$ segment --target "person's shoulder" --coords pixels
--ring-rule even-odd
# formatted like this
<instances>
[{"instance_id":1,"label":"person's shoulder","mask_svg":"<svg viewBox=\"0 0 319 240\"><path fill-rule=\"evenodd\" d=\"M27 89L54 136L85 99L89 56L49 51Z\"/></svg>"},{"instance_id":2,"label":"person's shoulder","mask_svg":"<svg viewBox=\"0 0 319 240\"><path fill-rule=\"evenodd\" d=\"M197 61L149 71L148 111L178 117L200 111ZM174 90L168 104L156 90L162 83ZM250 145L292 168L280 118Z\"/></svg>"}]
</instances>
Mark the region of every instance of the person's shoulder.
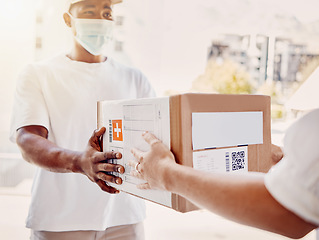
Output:
<instances>
[{"instance_id":1,"label":"person's shoulder","mask_svg":"<svg viewBox=\"0 0 319 240\"><path fill-rule=\"evenodd\" d=\"M50 57L43 59L37 62L35 62L35 65L38 66L50 66L58 64L63 64L64 61L66 57L65 54L61 53L54 55Z\"/></svg>"},{"instance_id":2,"label":"person's shoulder","mask_svg":"<svg viewBox=\"0 0 319 240\"><path fill-rule=\"evenodd\" d=\"M39 71L45 68L50 67L57 64L61 64L63 62L61 61L63 58L63 54L59 54L46 58L36 61L27 64L24 69L28 70Z\"/></svg>"},{"instance_id":3,"label":"person's shoulder","mask_svg":"<svg viewBox=\"0 0 319 240\"><path fill-rule=\"evenodd\" d=\"M309 117L310 115L312 119L312 117L319 118L319 108L317 108L311 111L307 114L305 115Z\"/></svg>"},{"instance_id":4,"label":"person's shoulder","mask_svg":"<svg viewBox=\"0 0 319 240\"><path fill-rule=\"evenodd\" d=\"M140 76L144 76L142 72L137 68L132 66L129 66L119 62L114 59L109 57L108 59L110 66L116 70L117 70L123 73L136 75Z\"/></svg>"},{"instance_id":5,"label":"person's shoulder","mask_svg":"<svg viewBox=\"0 0 319 240\"><path fill-rule=\"evenodd\" d=\"M126 84L131 84L135 85L138 91L137 95L139 99L140 98L156 97L156 94L150 82L143 72L138 69L137 68L128 66L120 63L113 59L108 59L110 60L110 64L119 75L118 74L120 80L121 78L125 83Z\"/></svg>"},{"instance_id":6,"label":"person's shoulder","mask_svg":"<svg viewBox=\"0 0 319 240\"><path fill-rule=\"evenodd\" d=\"M20 83L24 81L41 81L43 80L43 76L54 66L60 63L61 65L61 60L63 56L64 55L60 54L52 57L32 62L26 64L19 72L18 78L18 82Z\"/></svg>"},{"instance_id":7,"label":"person's shoulder","mask_svg":"<svg viewBox=\"0 0 319 240\"><path fill-rule=\"evenodd\" d=\"M319 156L319 148L317 148L317 142L319 138L319 109L314 109L303 116L299 119L288 129L286 133L284 143L285 141L286 150L288 145L292 152L306 152L316 152Z\"/></svg>"},{"instance_id":8,"label":"person's shoulder","mask_svg":"<svg viewBox=\"0 0 319 240\"><path fill-rule=\"evenodd\" d=\"M296 126L303 128L307 128L311 130L318 130L319 132L319 108L317 108L307 113L296 122Z\"/></svg>"}]
</instances>

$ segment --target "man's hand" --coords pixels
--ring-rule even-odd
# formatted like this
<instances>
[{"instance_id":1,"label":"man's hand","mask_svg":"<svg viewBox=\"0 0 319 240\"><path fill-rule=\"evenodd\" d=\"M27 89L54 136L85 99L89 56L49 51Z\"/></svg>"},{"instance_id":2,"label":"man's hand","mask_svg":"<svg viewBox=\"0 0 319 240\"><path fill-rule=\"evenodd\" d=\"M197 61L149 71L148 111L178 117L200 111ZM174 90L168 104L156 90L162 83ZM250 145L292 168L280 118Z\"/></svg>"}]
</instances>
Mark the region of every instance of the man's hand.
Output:
<instances>
[{"instance_id":1,"label":"man's hand","mask_svg":"<svg viewBox=\"0 0 319 240\"><path fill-rule=\"evenodd\" d=\"M122 178L111 175L111 172L118 172L122 174L124 173L124 167L121 165L108 163L108 160L115 159L122 159L122 154L118 152L102 152L101 143L102 136L106 130L103 126L100 130L95 130L92 136L89 140L86 150L82 153L78 163L80 170L80 172L87 176L91 181L96 183L103 191L110 193L119 193L118 190L108 185L107 182L111 182L119 185L122 184Z\"/></svg>"},{"instance_id":2,"label":"man's hand","mask_svg":"<svg viewBox=\"0 0 319 240\"><path fill-rule=\"evenodd\" d=\"M166 169L172 167L176 164L174 156L172 152L158 139L154 135L147 132L143 134L143 137L148 144L150 144L151 149L147 152L143 152L137 149L133 148L131 151L136 159L136 161L130 161L129 165L135 168L130 174L136 177L145 180L148 182L137 186L138 188L143 189L159 189L166 190L166 185L165 176L167 173Z\"/></svg>"},{"instance_id":3,"label":"man's hand","mask_svg":"<svg viewBox=\"0 0 319 240\"><path fill-rule=\"evenodd\" d=\"M82 152L73 151L59 147L54 143L48 140L48 131L44 126L32 125L23 127L17 130L17 143L25 160L49 171L59 173L81 173L87 176L92 181L98 184L99 187L104 191L111 193L118 193L119 191L107 185L106 181L118 184L122 184L122 179L108 174L111 172L115 172L124 173L124 167L120 165L107 163L109 159L119 159L123 156L119 153L113 152L102 152L101 143L102 136L107 129L103 128L94 132L88 143L86 150Z\"/></svg>"},{"instance_id":4,"label":"man's hand","mask_svg":"<svg viewBox=\"0 0 319 240\"><path fill-rule=\"evenodd\" d=\"M282 147L280 147L276 145L272 144L271 147L271 154L273 165L277 164L284 156L284 154L281 148Z\"/></svg>"}]
</instances>

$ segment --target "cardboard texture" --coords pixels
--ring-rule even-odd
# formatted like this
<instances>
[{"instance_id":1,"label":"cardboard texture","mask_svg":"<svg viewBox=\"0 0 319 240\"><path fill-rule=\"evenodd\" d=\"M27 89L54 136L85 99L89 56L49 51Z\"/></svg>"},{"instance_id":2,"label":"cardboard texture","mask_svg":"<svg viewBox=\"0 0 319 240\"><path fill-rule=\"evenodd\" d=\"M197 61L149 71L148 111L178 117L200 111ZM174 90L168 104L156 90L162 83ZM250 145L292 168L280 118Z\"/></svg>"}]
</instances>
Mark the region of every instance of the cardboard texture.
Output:
<instances>
[{"instance_id":1,"label":"cardboard texture","mask_svg":"<svg viewBox=\"0 0 319 240\"><path fill-rule=\"evenodd\" d=\"M222 113L229 112L263 112L263 127L262 132L263 140L263 144L254 144L248 145L248 171L263 172L267 172L270 168L272 164L271 159L271 135L270 100L270 96L254 95L233 95L211 94L183 94L169 97L169 112L170 134L170 144L171 150L174 154L177 162L182 165L193 167L193 157L192 134L192 113L201 113L218 112ZM171 207L177 211L182 212L190 212L199 208L183 197L176 194L171 194ZM98 102L98 127L102 127L103 123L102 116L106 114L103 110L101 106L103 102ZM147 199L156 202L156 199ZM146 100L140 99L141 103ZM200 152L205 150L196 150ZM135 193L134 195L142 197Z\"/></svg>"}]
</instances>

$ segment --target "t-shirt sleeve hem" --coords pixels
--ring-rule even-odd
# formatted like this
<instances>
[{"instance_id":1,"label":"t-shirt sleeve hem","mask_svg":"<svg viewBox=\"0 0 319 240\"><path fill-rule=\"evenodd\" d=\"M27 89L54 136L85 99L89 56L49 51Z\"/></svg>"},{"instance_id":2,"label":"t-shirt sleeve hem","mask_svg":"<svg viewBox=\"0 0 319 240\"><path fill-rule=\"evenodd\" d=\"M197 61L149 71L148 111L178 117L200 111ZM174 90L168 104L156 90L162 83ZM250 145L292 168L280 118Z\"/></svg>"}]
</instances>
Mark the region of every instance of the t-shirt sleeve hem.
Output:
<instances>
[{"instance_id":1,"label":"t-shirt sleeve hem","mask_svg":"<svg viewBox=\"0 0 319 240\"><path fill-rule=\"evenodd\" d=\"M47 129L48 133L49 131L49 124L38 122L25 122L27 123L20 124L15 127L10 130L9 139L12 143L16 143L17 130L24 127L29 126L41 126Z\"/></svg>"},{"instance_id":2,"label":"t-shirt sleeve hem","mask_svg":"<svg viewBox=\"0 0 319 240\"><path fill-rule=\"evenodd\" d=\"M276 165L265 177L265 185L270 194L283 206L287 209L294 213L306 221L319 226L319 199L311 192L306 189L296 177L289 168L285 167L286 163L285 159L284 159Z\"/></svg>"}]
</instances>

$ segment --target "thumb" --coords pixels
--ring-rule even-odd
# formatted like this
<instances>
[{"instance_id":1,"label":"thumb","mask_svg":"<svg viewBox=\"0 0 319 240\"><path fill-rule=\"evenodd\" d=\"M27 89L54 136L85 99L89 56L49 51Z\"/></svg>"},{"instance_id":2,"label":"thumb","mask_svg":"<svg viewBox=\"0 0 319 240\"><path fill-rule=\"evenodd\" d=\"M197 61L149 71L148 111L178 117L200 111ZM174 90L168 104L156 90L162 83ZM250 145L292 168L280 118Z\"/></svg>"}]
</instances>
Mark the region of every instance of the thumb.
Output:
<instances>
[{"instance_id":1,"label":"thumb","mask_svg":"<svg viewBox=\"0 0 319 240\"><path fill-rule=\"evenodd\" d=\"M89 144L97 150L100 151L102 151L102 147L100 145L101 140L101 136L106 132L106 128L104 127L102 127L102 128L95 130L92 135L89 141Z\"/></svg>"},{"instance_id":2,"label":"thumb","mask_svg":"<svg viewBox=\"0 0 319 240\"><path fill-rule=\"evenodd\" d=\"M101 136L106 132L106 128L105 127L101 127L100 129L95 130L93 134L94 136L99 138Z\"/></svg>"}]
</instances>

